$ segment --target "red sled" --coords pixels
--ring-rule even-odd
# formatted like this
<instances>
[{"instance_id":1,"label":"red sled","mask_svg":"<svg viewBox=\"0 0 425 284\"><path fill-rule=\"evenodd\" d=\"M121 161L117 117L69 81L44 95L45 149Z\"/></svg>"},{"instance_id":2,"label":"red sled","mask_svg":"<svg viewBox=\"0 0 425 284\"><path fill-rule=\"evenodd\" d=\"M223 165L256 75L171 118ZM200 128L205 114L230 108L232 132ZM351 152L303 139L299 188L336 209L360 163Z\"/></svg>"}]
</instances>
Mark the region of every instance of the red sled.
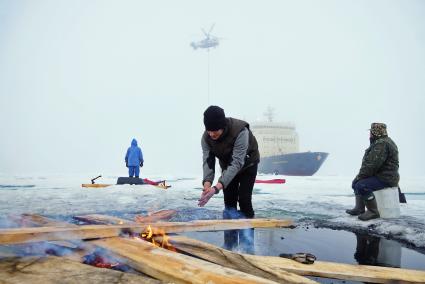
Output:
<instances>
[{"instance_id":1,"label":"red sled","mask_svg":"<svg viewBox=\"0 0 425 284\"><path fill-rule=\"evenodd\" d=\"M283 184L287 181L284 179L271 179L269 180L255 180L255 183L274 184Z\"/></svg>"}]
</instances>

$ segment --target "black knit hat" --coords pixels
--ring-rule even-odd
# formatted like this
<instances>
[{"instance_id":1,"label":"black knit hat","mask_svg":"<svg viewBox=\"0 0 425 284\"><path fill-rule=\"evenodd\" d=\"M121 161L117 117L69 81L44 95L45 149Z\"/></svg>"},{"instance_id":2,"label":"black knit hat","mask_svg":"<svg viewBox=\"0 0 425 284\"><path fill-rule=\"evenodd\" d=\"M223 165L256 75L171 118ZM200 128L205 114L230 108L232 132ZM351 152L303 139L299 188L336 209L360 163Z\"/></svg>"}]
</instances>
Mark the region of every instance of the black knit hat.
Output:
<instances>
[{"instance_id":1,"label":"black knit hat","mask_svg":"<svg viewBox=\"0 0 425 284\"><path fill-rule=\"evenodd\" d=\"M225 114L223 109L217 106L210 106L205 110L204 115L204 121L205 129L208 131L216 131L220 129L224 129L226 125L226 121Z\"/></svg>"}]
</instances>

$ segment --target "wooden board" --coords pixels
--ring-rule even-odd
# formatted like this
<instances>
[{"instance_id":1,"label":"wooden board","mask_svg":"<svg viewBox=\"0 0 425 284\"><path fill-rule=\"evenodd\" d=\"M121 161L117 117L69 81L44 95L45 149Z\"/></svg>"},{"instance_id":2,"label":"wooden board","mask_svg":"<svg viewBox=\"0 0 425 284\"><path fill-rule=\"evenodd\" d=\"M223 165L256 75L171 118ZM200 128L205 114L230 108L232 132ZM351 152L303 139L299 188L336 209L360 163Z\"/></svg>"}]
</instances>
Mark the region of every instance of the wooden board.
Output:
<instances>
[{"instance_id":1,"label":"wooden board","mask_svg":"<svg viewBox=\"0 0 425 284\"><path fill-rule=\"evenodd\" d=\"M90 215L86 215L74 216L73 218L80 221L90 224L137 224L134 222L115 217L99 214L88 214Z\"/></svg>"},{"instance_id":2,"label":"wooden board","mask_svg":"<svg viewBox=\"0 0 425 284\"><path fill-rule=\"evenodd\" d=\"M239 265L231 266L232 262L226 261L227 257L224 257L223 263L215 262L207 258L199 257L201 258L229 268L231 268L254 275L274 281L281 283L312 283L310 280L303 277L298 276L295 274L284 271L279 271L271 273L255 267L243 261L243 257L241 262L238 262ZM103 215L98 215L96 219L97 222L101 222L104 224L113 224L118 221L123 224L130 223L130 224L135 222L111 216ZM183 238L188 241L191 240L188 238L180 237L178 238ZM159 243L162 243L162 236L159 241ZM200 257L195 254L192 254L195 256ZM174 239L176 236L171 237ZM217 246L216 248L220 250ZM183 250L185 252L189 251Z\"/></svg>"},{"instance_id":3,"label":"wooden board","mask_svg":"<svg viewBox=\"0 0 425 284\"><path fill-rule=\"evenodd\" d=\"M135 233L140 233L147 230L147 224L124 224L120 225L91 225L74 227L70 228L66 227L46 227L24 228L0 229L0 244L10 244L32 242L42 241L80 239L87 239L111 237L119 236L124 231L131 231ZM157 222L152 228L154 233L174 233L192 231L212 231L234 229L257 228L287 227L292 225L292 221L288 220L270 219L240 219L236 220L200 220L189 222Z\"/></svg>"},{"instance_id":4,"label":"wooden board","mask_svg":"<svg viewBox=\"0 0 425 284\"><path fill-rule=\"evenodd\" d=\"M277 283L272 281L235 270L223 267L215 264L178 253L173 252L156 246L146 241L138 239L109 238L93 241L94 244L109 250L127 260L131 266L154 278L173 283L238 283L242 284L255 283Z\"/></svg>"},{"instance_id":5,"label":"wooden board","mask_svg":"<svg viewBox=\"0 0 425 284\"><path fill-rule=\"evenodd\" d=\"M83 256L90 254L94 250L93 246L89 245L78 240L76 241L63 240L61 241L50 241L49 243L55 246L65 247L74 251L72 254L67 254L62 257L76 261L83 262ZM29 223L33 225L47 227L72 227L77 228L77 225L57 220L45 217L41 215L35 214L22 214L20 217L23 223ZM38 244L35 244L35 248L36 248Z\"/></svg>"},{"instance_id":6,"label":"wooden board","mask_svg":"<svg viewBox=\"0 0 425 284\"><path fill-rule=\"evenodd\" d=\"M89 224L120 224L143 223L152 223L160 221L168 220L174 216L178 212L175 210L161 210L149 214L145 216L141 215L137 215L135 218L135 222L111 216L104 215L100 214L93 214L76 216L72 217L77 220L85 222Z\"/></svg>"},{"instance_id":7,"label":"wooden board","mask_svg":"<svg viewBox=\"0 0 425 284\"><path fill-rule=\"evenodd\" d=\"M45 227L71 227L69 226L77 227L76 225L62 221L49 218L36 214L22 214L20 217L23 222L24 223Z\"/></svg>"},{"instance_id":8,"label":"wooden board","mask_svg":"<svg viewBox=\"0 0 425 284\"><path fill-rule=\"evenodd\" d=\"M89 188L102 188L114 185L115 184L82 184L82 187Z\"/></svg>"},{"instance_id":9,"label":"wooden board","mask_svg":"<svg viewBox=\"0 0 425 284\"><path fill-rule=\"evenodd\" d=\"M88 215L82 217L83 219L94 220L98 223L119 224L130 224L134 223L134 222L119 218L111 216L96 214ZM55 224L75 226L75 225L62 222L54 220L38 215L27 215L27 217L31 219L36 221L36 223L49 225ZM316 283L303 277L298 276L294 274L285 272L280 274L285 274L284 283ZM167 216L171 213L175 213L175 210L162 210L155 212L151 213L150 216L158 216L162 217ZM243 271L251 274L262 277L262 276L257 274L249 273L249 271ZM74 256L72 259L80 260ZM92 241L88 246L92 247ZM138 268L133 265L133 268L137 269Z\"/></svg>"},{"instance_id":10,"label":"wooden board","mask_svg":"<svg viewBox=\"0 0 425 284\"><path fill-rule=\"evenodd\" d=\"M82 187L89 188L103 188L111 186L117 184L82 184ZM166 185L160 184L156 185L148 184L139 184L142 185L148 185L163 189L167 189L171 187L170 185Z\"/></svg>"},{"instance_id":11,"label":"wooden board","mask_svg":"<svg viewBox=\"0 0 425 284\"><path fill-rule=\"evenodd\" d=\"M261 256L235 253L204 242L181 236L170 236L168 242L178 250L212 262L220 265L261 276L279 282L276 278L283 279L282 273L291 272L300 275L358 281L362 282L385 283L425 283L425 271L395 268L372 266L343 264L330 262L317 261L311 265L302 264L292 260L279 257ZM161 238L157 237L155 241L162 242Z\"/></svg>"},{"instance_id":12,"label":"wooden board","mask_svg":"<svg viewBox=\"0 0 425 284\"><path fill-rule=\"evenodd\" d=\"M41 258L39 257L13 258L4 259L0 260L0 283L33 284L60 283L101 283L134 284L138 283L159 284L164 282L142 275L138 275L107 269L98 268L73 261L57 257L50 256Z\"/></svg>"}]
</instances>

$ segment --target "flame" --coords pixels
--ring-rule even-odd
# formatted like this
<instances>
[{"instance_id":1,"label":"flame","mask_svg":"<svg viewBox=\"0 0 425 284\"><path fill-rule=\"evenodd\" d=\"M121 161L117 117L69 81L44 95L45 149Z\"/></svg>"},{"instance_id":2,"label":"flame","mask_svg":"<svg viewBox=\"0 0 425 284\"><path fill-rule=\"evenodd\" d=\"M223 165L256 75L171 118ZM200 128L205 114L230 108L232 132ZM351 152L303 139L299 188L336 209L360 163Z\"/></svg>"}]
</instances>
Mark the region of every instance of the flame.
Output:
<instances>
[{"instance_id":1,"label":"flame","mask_svg":"<svg viewBox=\"0 0 425 284\"><path fill-rule=\"evenodd\" d=\"M86 264L101 268L107 268L112 269L116 268L121 265L120 264L119 262L107 255L102 252L103 251L97 250L99 251L94 251L93 253L86 255L83 258L83 263Z\"/></svg>"},{"instance_id":2,"label":"flame","mask_svg":"<svg viewBox=\"0 0 425 284\"><path fill-rule=\"evenodd\" d=\"M155 234L154 231L150 225L148 225L147 229L143 232L140 235L141 238L152 243L154 245L158 247L159 247L173 251L177 250L170 244L168 240L170 239L163 230L155 230ZM161 241L160 243L154 240L156 236L161 236Z\"/></svg>"},{"instance_id":3,"label":"flame","mask_svg":"<svg viewBox=\"0 0 425 284\"><path fill-rule=\"evenodd\" d=\"M148 227L145 231L141 233L141 236L142 238L147 240L152 239L153 233L152 229L150 225L148 225Z\"/></svg>"}]
</instances>

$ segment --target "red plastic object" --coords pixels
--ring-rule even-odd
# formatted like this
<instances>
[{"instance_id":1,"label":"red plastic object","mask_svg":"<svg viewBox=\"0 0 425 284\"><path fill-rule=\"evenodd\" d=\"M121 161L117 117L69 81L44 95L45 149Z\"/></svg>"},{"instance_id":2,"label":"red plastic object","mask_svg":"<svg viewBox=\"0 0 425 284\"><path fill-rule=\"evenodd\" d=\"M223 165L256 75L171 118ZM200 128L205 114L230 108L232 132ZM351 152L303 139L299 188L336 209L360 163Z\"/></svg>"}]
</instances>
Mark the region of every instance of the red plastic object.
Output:
<instances>
[{"instance_id":1,"label":"red plastic object","mask_svg":"<svg viewBox=\"0 0 425 284\"><path fill-rule=\"evenodd\" d=\"M287 181L284 179L271 179L269 180L255 180L255 183L274 184L283 184Z\"/></svg>"}]
</instances>

